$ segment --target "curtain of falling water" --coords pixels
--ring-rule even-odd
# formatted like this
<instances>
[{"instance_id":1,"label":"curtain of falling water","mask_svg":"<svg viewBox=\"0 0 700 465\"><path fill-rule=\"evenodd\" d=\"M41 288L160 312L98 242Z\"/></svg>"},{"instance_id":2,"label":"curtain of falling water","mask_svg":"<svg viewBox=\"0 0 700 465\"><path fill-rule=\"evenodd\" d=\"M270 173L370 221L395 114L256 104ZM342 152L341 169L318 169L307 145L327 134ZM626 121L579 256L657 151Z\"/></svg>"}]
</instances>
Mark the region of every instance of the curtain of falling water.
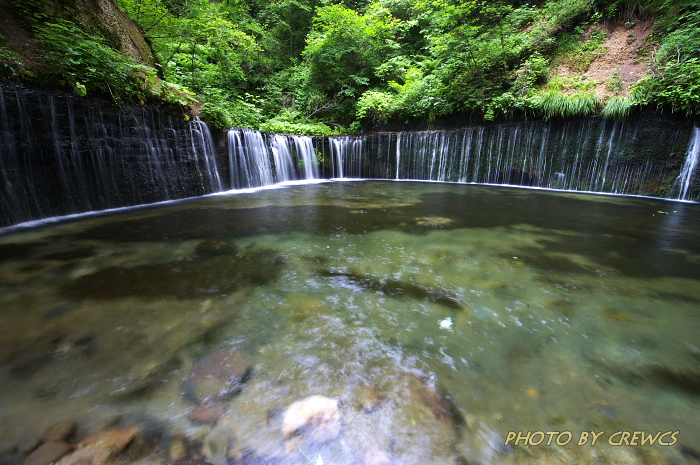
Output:
<instances>
[{"instance_id":1,"label":"curtain of falling water","mask_svg":"<svg viewBox=\"0 0 700 465\"><path fill-rule=\"evenodd\" d=\"M105 108L105 102L3 84L0 88L0 227L35 219L196 196L223 190L256 187L287 181L326 177L395 179L520 185L561 189L644 195L690 200L700 199L697 163L700 144L700 131L667 119L655 117L618 122L590 119L553 122L538 121L473 127L457 130L378 133L361 136L318 137L272 134L237 127L228 131L227 154L217 156L208 125L197 119L189 122L165 108L149 107ZM219 167L228 167L228 176L222 178Z\"/></svg>"},{"instance_id":2,"label":"curtain of falling water","mask_svg":"<svg viewBox=\"0 0 700 465\"><path fill-rule=\"evenodd\" d=\"M164 108L150 107L105 108L105 102L17 87L0 86L0 227L41 218L148 203L215 192L222 189L211 135L206 124L197 120L190 122Z\"/></svg>"},{"instance_id":3,"label":"curtain of falling water","mask_svg":"<svg viewBox=\"0 0 700 465\"><path fill-rule=\"evenodd\" d=\"M333 176L349 178L375 178L517 185L559 189L640 195L699 200L700 189L696 167L699 143L693 143L699 131L666 121L627 120L622 122L587 119L561 122L527 122L477 127L448 131L432 131L371 134L367 136L351 136L331 137L328 144L332 161Z\"/></svg>"}]
</instances>

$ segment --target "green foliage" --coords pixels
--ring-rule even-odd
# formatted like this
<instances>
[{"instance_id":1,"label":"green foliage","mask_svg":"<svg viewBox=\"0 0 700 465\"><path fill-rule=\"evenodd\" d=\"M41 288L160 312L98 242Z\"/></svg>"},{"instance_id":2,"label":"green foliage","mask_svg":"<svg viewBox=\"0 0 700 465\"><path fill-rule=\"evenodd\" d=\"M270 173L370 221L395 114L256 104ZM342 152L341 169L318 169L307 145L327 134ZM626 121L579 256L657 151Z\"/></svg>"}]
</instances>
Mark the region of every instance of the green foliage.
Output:
<instances>
[{"instance_id":1,"label":"green foliage","mask_svg":"<svg viewBox=\"0 0 700 465\"><path fill-rule=\"evenodd\" d=\"M208 121L216 127L222 129L227 129L233 127L244 127L256 129L259 128L262 121L262 112L253 96L249 94L245 95L245 100L240 98L225 94L221 90L215 89L207 89L206 102L201 108L201 115Z\"/></svg>"},{"instance_id":2,"label":"green foliage","mask_svg":"<svg viewBox=\"0 0 700 465\"><path fill-rule=\"evenodd\" d=\"M549 69L548 60L538 52L534 52L515 72L516 78L513 87L520 95L525 95L529 90L534 88L538 85L543 84L546 82Z\"/></svg>"},{"instance_id":3,"label":"green foliage","mask_svg":"<svg viewBox=\"0 0 700 465\"><path fill-rule=\"evenodd\" d=\"M363 93L358 102L357 106L356 117L361 120L366 118L370 120L373 125L381 123L386 123L389 118L396 112L397 106L397 99L396 94L387 92L370 90Z\"/></svg>"},{"instance_id":4,"label":"green foliage","mask_svg":"<svg viewBox=\"0 0 700 465\"><path fill-rule=\"evenodd\" d=\"M149 97L155 97L166 102L183 105L195 103L194 95L183 87L159 79L155 69L136 62L132 57L123 55L109 47L103 38L87 34L74 23L62 19L54 23L44 23L37 30L37 39L43 47L44 57L61 83L70 85L78 95L83 96L94 93L111 95L117 103L136 99L142 103Z\"/></svg>"},{"instance_id":5,"label":"green foliage","mask_svg":"<svg viewBox=\"0 0 700 465\"><path fill-rule=\"evenodd\" d=\"M542 94L533 103L536 109L542 113L545 119L549 119L553 117L559 117L564 118L589 116L595 114L598 110L601 101L592 93L581 93L569 96L562 94L557 91L549 91Z\"/></svg>"},{"instance_id":6,"label":"green foliage","mask_svg":"<svg viewBox=\"0 0 700 465\"><path fill-rule=\"evenodd\" d=\"M610 98L601 112L601 115L606 119L616 119L620 120L628 117L630 113L631 109L634 105L634 101L628 97L619 97L615 96L615 97Z\"/></svg>"},{"instance_id":7,"label":"green foliage","mask_svg":"<svg viewBox=\"0 0 700 465\"><path fill-rule=\"evenodd\" d=\"M509 92L506 92L496 97L492 98L489 104L486 108L484 119L489 120L494 120L497 111L506 114L519 105L518 99L514 95Z\"/></svg>"},{"instance_id":8,"label":"green foliage","mask_svg":"<svg viewBox=\"0 0 700 465\"><path fill-rule=\"evenodd\" d=\"M592 90L597 84L597 82L584 76L575 75L573 76L557 76L549 81L547 85L548 90L571 93L572 92L580 93Z\"/></svg>"},{"instance_id":9,"label":"green foliage","mask_svg":"<svg viewBox=\"0 0 700 465\"><path fill-rule=\"evenodd\" d=\"M425 75L419 68L412 68L407 71L404 79L405 84L401 85L396 82L390 82L388 86L398 93L395 107L391 107L391 113L406 118L425 118L431 121L437 117L451 113L455 109L445 94L445 87L441 81L440 76L436 74Z\"/></svg>"},{"instance_id":10,"label":"green foliage","mask_svg":"<svg viewBox=\"0 0 700 465\"><path fill-rule=\"evenodd\" d=\"M45 58L60 78L72 86L79 95L95 92L101 93L108 91L118 100L135 91L132 76L132 64L122 55L110 48L102 38L86 34L78 26L71 22L63 20L53 23L45 23L38 29L37 34L38 41L42 44Z\"/></svg>"},{"instance_id":11,"label":"green foliage","mask_svg":"<svg viewBox=\"0 0 700 465\"><path fill-rule=\"evenodd\" d=\"M342 127L334 130L326 124L318 122L314 122L304 118L300 112L292 110L285 110L275 117L261 124L259 129L269 132L289 134L312 135L339 135L342 131Z\"/></svg>"},{"instance_id":12,"label":"green foliage","mask_svg":"<svg viewBox=\"0 0 700 465\"><path fill-rule=\"evenodd\" d=\"M669 106L673 112L679 111L689 116L700 113L700 58L692 58L683 62L671 62L664 64L658 68L656 73L649 74L640 79L634 87L632 94L637 101L644 105Z\"/></svg>"},{"instance_id":13,"label":"green foliage","mask_svg":"<svg viewBox=\"0 0 700 465\"><path fill-rule=\"evenodd\" d=\"M618 65L615 73L609 76L606 80L605 85L607 90L616 94L618 94L622 91L623 83L621 72L621 67Z\"/></svg>"},{"instance_id":14,"label":"green foliage","mask_svg":"<svg viewBox=\"0 0 700 465\"><path fill-rule=\"evenodd\" d=\"M402 23L392 16L388 10L373 2L366 14L361 14L337 4L325 6L317 9L313 27L307 39L307 45L302 55L310 64L310 84L316 87L323 92L348 97L356 97L373 82L377 82L374 70L398 54L399 46L394 39Z\"/></svg>"},{"instance_id":15,"label":"green foliage","mask_svg":"<svg viewBox=\"0 0 700 465\"><path fill-rule=\"evenodd\" d=\"M30 29L34 29L36 26L49 19L45 14L41 13L41 0L10 0L10 4L15 8L24 26Z\"/></svg>"},{"instance_id":16,"label":"green foliage","mask_svg":"<svg viewBox=\"0 0 700 465\"><path fill-rule=\"evenodd\" d=\"M700 59L700 14L696 0L643 0L636 4L614 0L545 0L531 4L513 0L491 2L477 0L281 0L212 1L208 0L118 0L119 6L140 24L153 44L165 80L189 88L205 101L202 115L220 127L237 126L264 127L271 131L314 133L338 132L339 123L377 125L393 120L433 120L459 111L484 115L486 119L532 112L551 118L589 115L600 111L601 103L590 92L599 83L581 76L547 78L551 68L565 63L573 71L584 72L605 50L606 30L600 27L604 16L629 23L656 13L658 49L653 72L635 87L634 105L669 106L676 111L697 112L698 102L695 89L696 59ZM93 92L98 85L114 89L119 72L109 77L71 80L76 91ZM625 114L624 99L610 99L603 110L609 118ZM604 83L610 92L623 95L622 78L619 72ZM161 92L148 89L159 81L128 91L147 95ZM148 70L141 72L148 83L152 76ZM184 94L166 92L172 98Z\"/></svg>"},{"instance_id":17,"label":"green foliage","mask_svg":"<svg viewBox=\"0 0 700 465\"><path fill-rule=\"evenodd\" d=\"M662 38L662 43L655 58L653 72L640 79L632 89L632 97L642 105L655 105L659 107L668 107L673 111L679 111L688 116L700 113L700 11L696 2L686 1L684 2L663 2L660 6L660 10L669 10L675 13L667 16L661 23L665 24L666 33Z\"/></svg>"},{"instance_id":18,"label":"green foliage","mask_svg":"<svg viewBox=\"0 0 700 465\"><path fill-rule=\"evenodd\" d=\"M258 128L261 120L260 111L255 105L240 100L228 101L219 100L205 103L201 109L202 116L214 126L218 128L225 129L232 127L239 127Z\"/></svg>"},{"instance_id":19,"label":"green foliage","mask_svg":"<svg viewBox=\"0 0 700 465\"><path fill-rule=\"evenodd\" d=\"M593 61L598 57L605 53L606 49L603 44L606 38L606 34L605 30L598 26L594 26L586 33L575 31L565 35L560 42L559 49L559 60L567 64L572 71L585 72Z\"/></svg>"},{"instance_id":20,"label":"green foliage","mask_svg":"<svg viewBox=\"0 0 700 465\"><path fill-rule=\"evenodd\" d=\"M17 77L21 72L23 68L23 64L20 57L15 52L8 48L0 45L0 76L7 77Z\"/></svg>"}]
</instances>

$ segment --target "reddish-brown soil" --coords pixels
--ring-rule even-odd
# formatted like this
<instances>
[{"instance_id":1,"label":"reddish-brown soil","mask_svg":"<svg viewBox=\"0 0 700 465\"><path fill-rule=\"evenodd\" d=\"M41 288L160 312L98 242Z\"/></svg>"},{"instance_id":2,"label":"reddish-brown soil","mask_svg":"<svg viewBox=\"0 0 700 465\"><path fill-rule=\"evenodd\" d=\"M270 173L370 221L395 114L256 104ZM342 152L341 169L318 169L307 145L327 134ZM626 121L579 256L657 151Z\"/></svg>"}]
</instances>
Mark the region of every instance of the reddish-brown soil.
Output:
<instances>
[{"instance_id":1,"label":"reddish-brown soil","mask_svg":"<svg viewBox=\"0 0 700 465\"><path fill-rule=\"evenodd\" d=\"M640 49L651 32L652 21L637 21L634 27L630 28L618 23L608 25L607 30L608 35L603 45L605 52L592 61L587 70L583 73L584 77L596 82L595 92L598 97L603 98L616 94L606 87L606 81L612 78L619 72L622 85L620 95L624 95L628 92L630 85L640 79L649 70L649 56L641 53ZM566 76L581 75L580 71L572 71L564 62L555 71L555 75Z\"/></svg>"}]
</instances>

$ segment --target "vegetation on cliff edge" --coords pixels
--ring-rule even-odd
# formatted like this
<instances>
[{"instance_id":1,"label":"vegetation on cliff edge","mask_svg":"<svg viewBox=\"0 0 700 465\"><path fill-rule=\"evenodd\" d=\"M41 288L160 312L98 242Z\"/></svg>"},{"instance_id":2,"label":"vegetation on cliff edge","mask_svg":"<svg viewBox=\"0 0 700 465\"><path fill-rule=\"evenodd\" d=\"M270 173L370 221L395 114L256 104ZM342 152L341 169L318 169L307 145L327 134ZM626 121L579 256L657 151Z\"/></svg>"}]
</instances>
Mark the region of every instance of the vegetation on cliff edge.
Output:
<instances>
[{"instance_id":1,"label":"vegetation on cliff edge","mask_svg":"<svg viewBox=\"0 0 700 465\"><path fill-rule=\"evenodd\" d=\"M616 0L543 0L532 3L516 0L225 0L117 0L117 5L137 23L155 51L156 67L148 66L115 49L107 39L85 28L70 11L60 19L39 16L26 6L34 0L13 0L15 9L31 31L52 74L81 95L101 93L122 101L142 101L155 97L182 104L191 102L194 94L204 103L200 109L205 118L219 127L244 126L279 132L332 134L357 130L362 125L378 125L393 121L430 121L464 113L487 120L514 117L568 117L600 114L607 118L624 118L637 108L652 107L693 116L700 110L700 0L643 0L635 3ZM21 76L25 67L8 37L0 37L0 73ZM633 55L629 65L639 76L613 62L612 47L619 46L626 33L626 53ZM593 72L602 67L605 74Z\"/></svg>"}]
</instances>

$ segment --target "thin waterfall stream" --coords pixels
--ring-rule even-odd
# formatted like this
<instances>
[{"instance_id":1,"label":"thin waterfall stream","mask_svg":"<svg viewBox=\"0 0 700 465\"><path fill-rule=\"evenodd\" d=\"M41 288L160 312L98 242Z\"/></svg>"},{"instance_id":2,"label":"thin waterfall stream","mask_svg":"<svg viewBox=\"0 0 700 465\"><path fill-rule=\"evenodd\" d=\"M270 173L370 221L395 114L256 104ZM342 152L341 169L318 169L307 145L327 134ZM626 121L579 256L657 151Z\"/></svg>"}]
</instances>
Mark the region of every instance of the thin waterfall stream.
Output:
<instances>
[{"instance_id":1,"label":"thin waterfall stream","mask_svg":"<svg viewBox=\"0 0 700 465\"><path fill-rule=\"evenodd\" d=\"M690 187L697 169L698 161L700 157L700 128L696 127L693 130L693 134L688 149L685 162L682 168L681 173L676 181L679 187L678 199L683 200L687 200Z\"/></svg>"}]
</instances>

